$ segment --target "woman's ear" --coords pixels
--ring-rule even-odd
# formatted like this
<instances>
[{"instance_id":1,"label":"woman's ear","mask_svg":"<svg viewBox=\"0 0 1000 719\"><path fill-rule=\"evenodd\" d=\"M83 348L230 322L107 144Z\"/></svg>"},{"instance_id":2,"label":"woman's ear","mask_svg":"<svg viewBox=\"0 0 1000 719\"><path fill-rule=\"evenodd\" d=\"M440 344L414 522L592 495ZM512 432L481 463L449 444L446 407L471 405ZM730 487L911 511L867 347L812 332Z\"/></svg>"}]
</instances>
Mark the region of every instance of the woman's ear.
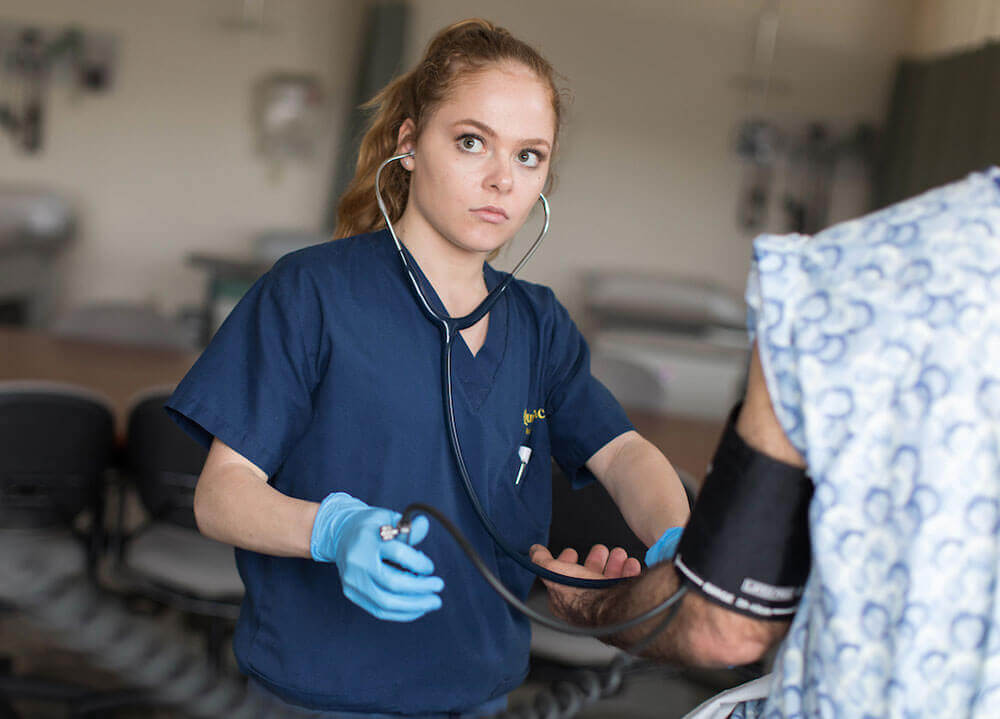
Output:
<instances>
[{"instance_id":1,"label":"woman's ear","mask_svg":"<svg viewBox=\"0 0 1000 719\"><path fill-rule=\"evenodd\" d=\"M396 154L402 154L415 151L415 144L414 140L416 133L415 123L408 117L401 125L397 137ZM413 157L403 158L401 163L406 170L413 170Z\"/></svg>"}]
</instances>

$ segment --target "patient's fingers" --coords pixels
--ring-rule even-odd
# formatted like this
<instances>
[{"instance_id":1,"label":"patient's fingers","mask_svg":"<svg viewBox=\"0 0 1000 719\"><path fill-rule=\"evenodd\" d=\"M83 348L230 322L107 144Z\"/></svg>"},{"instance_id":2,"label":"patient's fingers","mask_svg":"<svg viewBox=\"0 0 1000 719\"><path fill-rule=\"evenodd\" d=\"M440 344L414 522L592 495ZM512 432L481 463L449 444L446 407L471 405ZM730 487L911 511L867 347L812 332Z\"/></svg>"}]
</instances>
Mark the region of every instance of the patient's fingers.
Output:
<instances>
[{"instance_id":1,"label":"patient's fingers","mask_svg":"<svg viewBox=\"0 0 1000 719\"><path fill-rule=\"evenodd\" d=\"M537 564L543 565L547 562L552 560L553 558L548 548L540 544L533 544L529 550L529 556L531 560Z\"/></svg>"},{"instance_id":2,"label":"patient's fingers","mask_svg":"<svg viewBox=\"0 0 1000 719\"><path fill-rule=\"evenodd\" d=\"M604 545L600 544L596 544L590 550L584 562L584 566L592 571L604 574L610 550Z\"/></svg>"},{"instance_id":3,"label":"patient's fingers","mask_svg":"<svg viewBox=\"0 0 1000 719\"><path fill-rule=\"evenodd\" d=\"M631 556L626 562L623 568L621 577L632 577L639 576L642 571L642 566L638 559Z\"/></svg>"},{"instance_id":4,"label":"patient's fingers","mask_svg":"<svg viewBox=\"0 0 1000 719\"><path fill-rule=\"evenodd\" d=\"M622 547L617 547L610 551L604 571L605 575L616 578L622 576L625 564L629 558L627 553Z\"/></svg>"},{"instance_id":5,"label":"patient's fingers","mask_svg":"<svg viewBox=\"0 0 1000 719\"><path fill-rule=\"evenodd\" d=\"M557 558L560 561L575 564L578 562L578 555L575 549L567 547L561 552Z\"/></svg>"},{"instance_id":6,"label":"patient's fingers","mask_svg":"<svg viewBox=\"0 0 1000 719\"><path fill-rule=\"evenodd\" d=\"M609 551L604 545L595 545L588 556L586 562L587 568L593 571L600 572L605 578L613 579L637 576L641 574L642 566L637 558L629 557L626 550L620 546Z\"/></svg>"}]
</instances>

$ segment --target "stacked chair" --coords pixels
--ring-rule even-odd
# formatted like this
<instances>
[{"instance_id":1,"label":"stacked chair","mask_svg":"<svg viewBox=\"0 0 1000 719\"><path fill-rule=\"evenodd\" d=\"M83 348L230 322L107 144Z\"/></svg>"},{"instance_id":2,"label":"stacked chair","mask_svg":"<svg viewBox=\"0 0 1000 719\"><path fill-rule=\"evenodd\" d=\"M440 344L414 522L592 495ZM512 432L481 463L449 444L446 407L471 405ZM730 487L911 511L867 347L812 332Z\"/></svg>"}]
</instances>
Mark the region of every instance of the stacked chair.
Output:
<instances>
[{"instance_id":1,"label":"stacked chair","mask_svg":"<svg viewBox=\"0 0 1000 719\"><path fill-rule=\"evenodd\" d=\"M206 457L206 450L178 427L164 411L164 404L170 393L170 388L156 388L134 398L128 415L126 439L122 463L122 498L133 488L141 501L145 518L139 527L129 532L119 531L116 546L115 579L131 592L182 612L205 635L207 651L217 667L221 667L226 655L224 647L237 617L244 590L236 566L232 547L206 538L196 528L193 510L194 487ZM125 502L119 501L119 527L123 527L122 512Z\"/></svg>"},{"instance_id":2,"label":"stacked chair","mask_svg":"<svg viewBox=\"0 0 1000 719\"><path fill-rule=\"evenodd\" d=\"M76 386L35 382L0 382L0 557L5 563L5 573L0 573L0 613L10 614L13 626L23 619L11 613L33 608L25 603L24 588L4 586L18 560L14 555L43 544L79 550L79 556L69 561L74 582L110 589L129 600L140 599L145 607L171 608L203 634L210 664L221 670L243 592L231 547L205 538L195 528L192 493L206 456L205 450L177 427L162 409L170 391L158 388L135 398L128 413L125 443L116 446L112 406L102 397ZM72 719L97 719L120 707L157 705L164 701L145 691L99 691L79 683L17 673L14 658L0 650L0 719L17 719L19 705L55 702L66 706ZM138 498L139 521L124 522L126 498ZM118 512L105 513L107 499L117 499ZM19 562L34 562L28 551Z\"/></svg>"},{"instance_id":3,"label":"stacked chair","mask_svg":"<svg viewBox=\"0 0 1000 719\"><path fill-rule=\"evenodd\" d=\"M91 392L76 386L34 382L0 382L0 553L27 539L71 533L82 543L86 561L80 575L94 579L104 535L104 477L113 455L113 416L108 401ZM17 699L62 701L70 705L73 717L93 717L96 695L88 689L66 682L13 675L10 657L3 661L4 671L0 672L0 717L17 717L12 701ZM15 594L14 587L0 587L0 597ZM8 613L15 607L0 605Z\"/></svg>"}]
</instances>

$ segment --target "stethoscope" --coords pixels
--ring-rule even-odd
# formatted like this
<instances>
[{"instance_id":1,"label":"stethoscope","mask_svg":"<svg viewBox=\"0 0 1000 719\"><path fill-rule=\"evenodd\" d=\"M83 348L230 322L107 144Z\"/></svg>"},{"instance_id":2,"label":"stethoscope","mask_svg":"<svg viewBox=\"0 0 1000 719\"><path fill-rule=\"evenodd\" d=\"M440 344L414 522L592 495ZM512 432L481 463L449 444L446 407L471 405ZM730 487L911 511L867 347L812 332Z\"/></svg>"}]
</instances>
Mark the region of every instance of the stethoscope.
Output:
<instances>
[{"instance_id":1,"label":"stethoscope","mask_svg":"<svg viewBox=\"0 0 1000 719\"><path fill-rule=\"evenodd\" d=\"M455 417L452 378L452 349L459 332L476 324L490 311L521 269L537 250L549 228L550 212L547 199L540 192L539 199L544 212L544 224L538 236L509 274L502 280L472 312L462 317L454 318L441 314L434 310L424 293L415 271L392 225L380 191L380 177L384 168L391 163L415 155L412 151L390 157L377 168L375 179L375 191L377 203L417 298L428 317L442 328L444 338L442 368L443 395L450 444L467 495L477 515L494 542L514 561L540 578L571 586L583 588L607 588L621 581L616 579L600 580L583 579L559 574L536 565L530 559L514 548L502 537L482 506L469 475L462 452ZM517 480L518 484L531 453L530 447L522 446L519 450L520 467ZM390 539L406 529L388 526L381 529L382 539Z\"/></svg>"}]
</instances>

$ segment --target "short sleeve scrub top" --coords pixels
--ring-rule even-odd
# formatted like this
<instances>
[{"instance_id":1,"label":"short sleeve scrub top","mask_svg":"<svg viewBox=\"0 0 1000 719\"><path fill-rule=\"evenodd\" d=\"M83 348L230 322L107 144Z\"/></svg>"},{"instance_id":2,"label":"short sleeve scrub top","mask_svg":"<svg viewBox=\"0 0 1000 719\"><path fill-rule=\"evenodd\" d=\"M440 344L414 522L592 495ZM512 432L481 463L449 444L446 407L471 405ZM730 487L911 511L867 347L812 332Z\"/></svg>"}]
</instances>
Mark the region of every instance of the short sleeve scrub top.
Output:
<instances>
[{"instance_id":1,"label":"short sleeve scrub top","mask_svg":"<svg viewBox=\"0 0 1000 719\"><path fill-rule=\"evenodd\" d=\"M344 491L371 505L400 511L411 502L431 503L455 522L495 573L521 598L527 594L534 577L496 549L464 494L447 435L441 376L442 336L420 307L389 234L383 231L310 247L284 257L246 293L167 404L172 417L206 446L214 436L262 469L276 489L289 496L317 502L333 491ZM312 709L410 714L458 712L504 695L521 683L527 671L530 625L490 589L444 530L433 527L420 548L435 562L435 574L444 578L443 608L410 623L381 622L344 597L335 565L296 558L280 558L236 549L237 562L246 590L233 644L240 669L285 701ZM507 541L525 553L532 543L546 543L551 510L550 455L577 484L592 479L583 463L609 441L632 427L620 406L590 372L588 347L570 317L548 288L516 279L492 309L485 343L474 356L459 338L452 359L456 423L469 472L484 508ZM519 446L531 446L533 457L518 485ZM442 315L445 310L425 277L417 271L426 295ZM505 275L484 263L486 287L495 287Z\"/></svg>"}]
</instances>

